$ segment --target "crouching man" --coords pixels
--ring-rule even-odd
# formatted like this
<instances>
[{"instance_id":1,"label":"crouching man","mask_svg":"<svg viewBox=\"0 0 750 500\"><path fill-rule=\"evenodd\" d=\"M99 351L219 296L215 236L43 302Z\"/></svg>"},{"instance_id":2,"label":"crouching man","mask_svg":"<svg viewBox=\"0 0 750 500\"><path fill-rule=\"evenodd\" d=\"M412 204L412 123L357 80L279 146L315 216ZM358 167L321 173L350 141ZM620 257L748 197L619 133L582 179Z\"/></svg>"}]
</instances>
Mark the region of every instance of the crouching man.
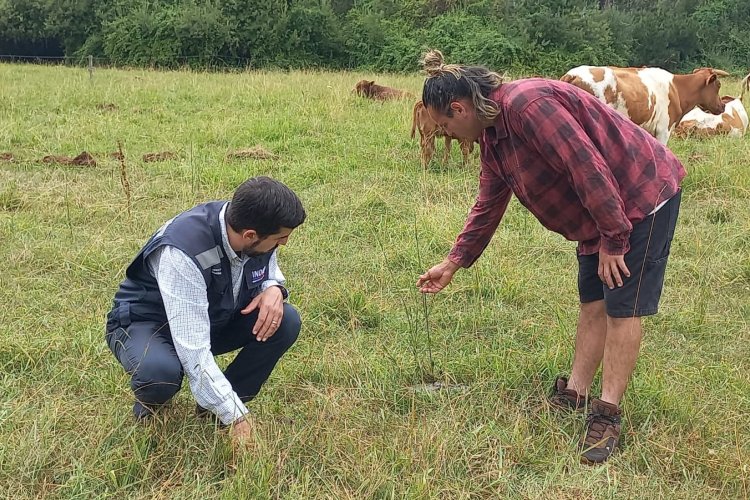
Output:
<instances>
[{"instance_id":1,"label":"crouching man","mask_svg":"<svg viewBox=\"0 0 750 500\"><path fill-rule=\"evenodd\" d=\"M199 205L170 219L151 237L126 270L126 275L114 297L113 306L107 317L106 342L116 358L130 376L134 398L133 413L137 421L146 421L179 391L186 375L200 415L214 414L222 426L231 426L233 439L241 443L252 436L253 424L245 404L256 396L278 361L296 340L302 326L297 310L286 302L288 295L277 259L277 247L286 244L293 230L304 222L306 214L298 196L284 184L266 177L255 177L237 187L231 202L215 201ZM239 350L234 359L222 373L213 356Z\"/></svg>"}]
</instances>

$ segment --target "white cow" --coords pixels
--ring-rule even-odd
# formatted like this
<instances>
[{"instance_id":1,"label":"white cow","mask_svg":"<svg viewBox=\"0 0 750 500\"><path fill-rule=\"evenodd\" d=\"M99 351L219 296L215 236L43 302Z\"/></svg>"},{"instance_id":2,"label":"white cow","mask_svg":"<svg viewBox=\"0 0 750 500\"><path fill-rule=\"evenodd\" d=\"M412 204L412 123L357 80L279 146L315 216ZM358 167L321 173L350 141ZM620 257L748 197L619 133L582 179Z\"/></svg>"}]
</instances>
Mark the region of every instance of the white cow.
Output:
<instances>
[{"instance_id":1,"label":"white cow","mask_svg":"<svg viewBox=\"0 0 750 500\"><path fill-rule=\"evenodd\" d=\"M646 130L663 144L666 144L672 131L686 113L697 106L720 115L724 110L724 105L719 97L720 82L717 77L728 76L726 72L709 68L700 68L687 75L676 75L659 68L631 68L579 66L566 73L560 80L573 84L590 93Z\"/></svg>"}]
</instances>

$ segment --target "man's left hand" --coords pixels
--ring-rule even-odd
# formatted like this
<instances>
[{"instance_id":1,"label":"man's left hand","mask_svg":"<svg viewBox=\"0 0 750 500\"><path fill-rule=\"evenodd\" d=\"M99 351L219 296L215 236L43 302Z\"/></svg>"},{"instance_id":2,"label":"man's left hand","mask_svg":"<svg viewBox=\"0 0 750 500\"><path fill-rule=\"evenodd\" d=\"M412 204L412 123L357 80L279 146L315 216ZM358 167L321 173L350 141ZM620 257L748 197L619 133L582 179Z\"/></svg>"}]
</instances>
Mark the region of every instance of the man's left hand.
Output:
<instances>
[{"instance_id":1,"label":"man's left hand","mask_svg":"<svg viewBox=\"0 0 750 500\"><path fill-rule=\"evenodd\" d=\"M281 290L276 286L271 286L253 299L241 312L243 314L249 314L257 308L259 311L258 318L253 328L252 334L256 336L256 340L261 342L265 341L275 333L280 325L283 318L283 295Z\"/></svg>"},{"instance_id":2,"label":"man's left hand","mask_svg":"<svg viewBox=\"0 0 750 500\"><path fill-rule=\"evenodd\" d=\"M613 289L615 286L620 287L624 284L621 276L620 271L627 277L630 277L630 272L625 263L624 255L610 255L600 246L599 258L598 274L601 280L607 285L609 289Z\"/></svg>"}]
</instances>

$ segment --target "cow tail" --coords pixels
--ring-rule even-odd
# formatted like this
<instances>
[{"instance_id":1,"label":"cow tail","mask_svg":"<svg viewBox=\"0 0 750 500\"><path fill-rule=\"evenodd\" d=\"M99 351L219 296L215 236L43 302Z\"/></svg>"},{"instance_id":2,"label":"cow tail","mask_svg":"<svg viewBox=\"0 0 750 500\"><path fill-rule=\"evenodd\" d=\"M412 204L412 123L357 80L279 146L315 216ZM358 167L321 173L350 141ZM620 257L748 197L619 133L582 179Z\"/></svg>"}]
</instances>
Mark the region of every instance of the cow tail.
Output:
<instances>
[{"instance_id":1,"label":"cow tail","mask_svg":"<svg viewBox=\"0 0 750 500\"><path fill-rule=\"evenodd\" d=\"M750 90L750 74L747 74L741 82L741 91L739 99L742 101L745 93L748 90Z\"/></svg>"},{"instance_id":2,"label":"cow tail","mask_svg":"<svg viewBox=\"0 0 750 500\"><path fill-rule=\"evenodd\" d=\"M415 135L416 126L418 109L422 105L422 101L417 101L414 106L413 109L412 125L411 132L411 138L414 139Z\"/></svg>"}]
</instances>

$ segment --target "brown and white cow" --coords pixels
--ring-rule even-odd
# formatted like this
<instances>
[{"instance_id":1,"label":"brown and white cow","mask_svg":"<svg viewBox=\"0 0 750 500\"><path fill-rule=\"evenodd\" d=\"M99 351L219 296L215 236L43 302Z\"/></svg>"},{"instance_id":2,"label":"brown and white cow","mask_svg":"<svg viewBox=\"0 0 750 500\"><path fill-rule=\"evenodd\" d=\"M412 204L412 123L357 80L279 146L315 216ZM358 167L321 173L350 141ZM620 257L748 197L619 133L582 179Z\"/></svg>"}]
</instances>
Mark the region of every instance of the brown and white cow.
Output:
<instances>
[{"instance_id":1,"label":"brown and white cow","mask_svg":"<svg viewBox=\"0 0 750 500\"><path fill-rule=\"evenodd\" d=\"M411 133L411 137L415 138L415 132L418 128L420 135L420 144L421 160L422 166L426 169L435 152L435 138L440 137L445 137L445 148L444 152L443 163L446 164L450 156L451 142L454 138L459 141L463 157L463 165L468 164L468 156L473 152L474 144L474 140L458 138L447 134L444 129L437 124L430 116L421 100L416 102L413 109L413 119Z\"/></svg>"},{"instance_id":2,"label":"brown and white cow","mask_svg":"<svg viewBox=\"0 0 750 500\"><path fill-rule=\"evenodd\" d=\"M352 91L356 93L360 96L378 100L383 100L398 99L408 97L414 97L414 95L408 92L393 88L376 84L375 81L362 80L357 83Z\"/></svg>"},{"instance_id":3,"label":"brown and white cow","mask_svg":"<svg viewBox=\"0 0 750 500\"><path fill-rule=\"evenodd\" d=\"M746 91L750 89L750 73L741 81L741 91L739 97L727 96L721 97L726 107L721 115L710 114L696 108L685 115L674 131L674 135L681 137L707 137L719 135L727 135L731 137L743 137L748 127L749 119L748 114L743 103L743 98Z\"/></svg>"},{"instance_id":4,"label":"brown and white cow","mask_svg":"<svg viewBox=\"0 0 750 500\"><path fill-rule=\"evenodd\" d=\"M572 84L590 93L646 130L663 144L666 144L672 131L685 114L697 106L711 113L720 114L724 111L724 105L719 96L720 83L718 77L729 76L727 72L710 68L699 68L686 75L676 75L659 68L632 68L579 66L566 73L561 80Z\"/></svg>"}]
</instances>

